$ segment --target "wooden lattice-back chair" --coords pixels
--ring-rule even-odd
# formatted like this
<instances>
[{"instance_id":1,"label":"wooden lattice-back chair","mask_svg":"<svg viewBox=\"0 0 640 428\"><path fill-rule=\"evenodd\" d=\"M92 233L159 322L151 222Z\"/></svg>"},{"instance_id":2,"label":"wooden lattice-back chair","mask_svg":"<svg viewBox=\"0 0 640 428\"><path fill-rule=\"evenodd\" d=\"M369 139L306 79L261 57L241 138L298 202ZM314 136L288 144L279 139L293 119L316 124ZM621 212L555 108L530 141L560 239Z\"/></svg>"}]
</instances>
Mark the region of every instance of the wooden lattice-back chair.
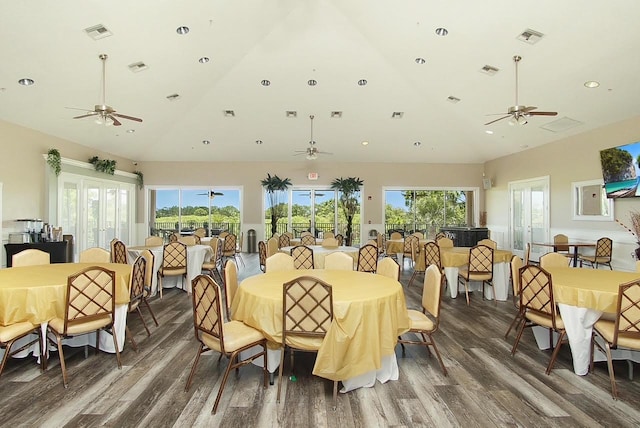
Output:
<instances>
[{"instance_id":1,"label":"wooden lattice-back chair","mask_svg":"<svg viewBox=\"0 0 640 428\"><path fill-rule=\"evenodd\" d=\"M322 280L309 276L303 276L283 284L283 307L282 346L279 370L277 401L279 403L281 390L285 351L288 346L290 350L292 371L294 371L294 350L317 352L333 320L333 300L332 287ZM334 409L336 405L338 381L334 381L333 391ZM297 338L307 338L307 341L295 340Z\"/></svg>"},{"instance_id":2,"label":"wooden lattice-back chair","mask_svg":"<svg viewBox=\"0 0 640 428\"><path fill-rule=\"evenodd\" d=\"M497 242L487 238L479 241L478 241L477 245L484 245L489 247L496 251L497 247Z\"/></svg>"},{"instance_id":3,"label":"wooden lattice-back chair","mask_svg":"<svg viewBox=\"0 0 640 428\"><path fill-rule=\"evenodd\" d=\"M398 263L393 259L389 257L386 257L379 261L377 268L376 274L388 277L399 281L400 277L400 267Z\"/></svg>"},{"instance_id":4,"label":"wooden lattice-back chair","mask_svg":"<svg viewBox=\"0 0 640 428\"><path fill-rule=\"evenodd\" d=\"M301 236L300 242L301 240L301 245L316 245L316 239L313 235L309 234L308 234Z\"/></svg>"},{"instance_id":5,"label":"wooden lattice-back chair","mask_svg":"<svg viewBox=\"0 0 640 428\"><path fill-rule=\"evenodd\" d=\"M56 342L50 339L52 343L56 343L59 354L64 388L68 387L66 368L62 343L62 339L107 329L113 338L118 367L121 370L120 354L117 339L117 335L113 327L115 308L115 273L105 268L96 266L91 266L75 274L68 276L64 318L54 318L48 322L48 331L55 336ZM96 333L96 354L99 350L99 335Z\"/></svg>"},{"instance_id":6,"label":"wooden lattice-back chair","mask_svg":"<svg viewBox=\"0 0 640 428\"><path fill-rule=\"evenodd\" d=\"M290 242L291 238L286 234L282 234L278 239L278 246L279 248L291 246Z\"/></svg>"},{"instance_id":7,"label":"wooden lattice-back chair","mask_svg":"<svg viewBox=\"0 0 640 428\"><path fill-rule=\"evenodd\" d=\"M421 232L418 231L411 234L412 235L418 237L419 240L424 239L424 234Z\"/></svg>"},{"instance_id":8,"label":"wooden lattice-back chair","mask_svg":"<svg viewBox=\"0 0 640 428\"><path fill-rule=\"evenodd\" d=\"M195 243L195 245L201 245L202 241L200 236L195 234L193 236Z\"/></svg>"},{"instance_id":9,"label":"wooden lattice-back chair","mask_svg":"<svg viewBox=\"0 0 640 428\"><path fill-rule=\"evenodd\" d=\"M376 246L369 244L367 244L359 248L358 255L357 267L357 271L375 273L377 269L378 259L378 250Z\"/></svg>"},{"instance_id":10,"label":"wooden lattice-back chair","mask_svg":"<svg viewBox=\"0 0 640 428\"><path fill-rule=\"evenodd\" d=\"M162 264L157 273L158 279L158 286L161 300L163 296L163 286L162 281L165 276L182 276L182 288L185 289L185 282L187 279L187 246L180 242L170 242L163 247L163 257Z\"/></svg>"},{"instance_id":11,"label":"wooden lattice-back chair","mask_svg":"<svg viewBox=\"0 0 640 428\"><path fill-rule=\"evenodd\" d=\"M267 258L265 264L265 272L291 271L295 270L294 261L293 257L291 255L283 253L277 253Z\"/></svg>"},{"instance_id":12,"label":"wooden lattice-back chair","mask_svg":"<svg viewBox=\"0 0 640 428\"><path fill-rule=\"evenodd\" d=\"M194 236L198 236L198 237L202 238L206 237L206 230L207 229L200 227L194 230Z\"/></svg>"},{"instance_id":13,"label":"wooden lattice-back chair","mask_svg":"<svg viewBox=\"0 0 640 428\"><path fill-rule=\"evenodd\" d=\"M152 288L153 284L153 280L155 261L155 257L151 251L146 249L140 253L140 257L144 258L146 262L145 267L144 284L144 288L145 292L143 296L143 300L142 302L147 308L156 326L160 326L153 311L147 299L153 292Z\"/></svg>"},{"instance_id":14,"label":"wooden lattice-back chair","mask_svg":"<svg viewBox=\"0 0 640 428\"><path fill-rule=\"evenodd\" d=\"M150 236L146 238L145 239L145 246L160 246L164 245L164 241L162 237L156 236Z\"/></svg>"},{"instance_id":15,"label":"wooden lattice-back chair","mask_svg":"<svg viewBox=\"0 0 640 428\"><path fill-rule=\"evenodd\" d=\"M390 235L390 239L393 240L399 240L403 239L403 235L399 232L392 232Z\"/></svg>"},{"instance_id":16,"label":"wooden lattice-back chair","mask_svg":"<svg viewBox=\"0 0 640 428\"><path fill-rule=\"evenodd\" d=\"M114 238L110 243L111 255L110 253L111 263L128 264L128 254L126 246L120 239Z\"/></svg>"},{"instance_id":17,"label":"wooden lattice-back chair","mask_svg":"<svg viewBox=\"0 0 640 428\"><path fill-rule=\"evenodd\" d=\"M424 248L420 251L417 245L412 245L412 253L411 257L413 261L414 266L413 267L413 272L408 283L408 287L410 287L413 281L418 274L424 274L427 266L426 263Z\"/></svg>"},{"instance_id":18,"label":"wooden lattice-back chair","mask_svg":"<svg viewBox=\"0 0 640 428\"><path fill-rule=\"evenodd\" d=\"M327 232L323 232L323 239L331 238L335 238L335 235L333 231L325 231Z\"/></svg>"},{"instance_id":19,"label":"wooden lattice-back chair","mask_svg":"<svg viewBox=\"0 0 640 428\"><path fill-rule=\"evenodd\" d=\"M542 268L546 269L556 267L568 267L570 260L564 255L559 253L551 252L547 253L540 257L539 264Z\"/></svg>"},{"instance_id":20,"label":"wooden lattice-back chair","mask_svg":"<svg viewBox=\"0 0 640 428\"><path fill-rule=\"evenodd\" d=\"M378 232L377 237L377 244L379 255L380 256L385 256L386 254L386 239L384 234Z\"/></svg>"},{"instance_id":21,"label":"wooden lattice-back chair","mask_svg":"<svg viewBox=\"0 0 640 428\"><path fill-rule=\"evenodd\" d=\"M289 236L290 239L293 239L294 237L293 233L288 231L286 232L284 232L283 235L285 235Z\"/></svg>"},{"instance_id":22,"label":"wooden lattice-back chair","mask_svg":"<svg viewBox=\"0 0 640 428\"><path fill-rule=\"evenodd\" d=\"M241 232L240 235L239 239L237 241L234 258L236 259L239 258L241 263L242 263L243 267L246 267L242 255L243 248L244 232Z\"/></svg>"},{"instance_id":23,"label":"wooden lattice-back chair","mask_svg":"<svg viewBox=\"0 0 640 428\"><path fill-rule=\"evenodd\" d=\"M403 249L403 254L404 258L410 258L410 263L413 267L414 263L413 256L413 252L418 248L419 242L419 238L414 235L409 235L404 238Z\"/></svg>"},{"instance_id":24,"label":"wooden lattice-back chair","mask_svg":"<svg viewBox=\"0 0 640 428\"><path fill-rule=\"evenodd\" d=\"M612 256L612 240L607 237L599 238L596 244L595 254L591 256L592 255L579 255L580 265L582 267L584 261L593 267L591 268L597 268L601 265L606 265L612 270L611 262Z\"/></svg>"},{"instance_id":25,"label":"wooden lattice-back chair","mask_svg":"<svg viewBox=\"0 0 640 428\"><path fill-rule=\"evenodd\" d=\"M230 233L227 231L222 231L218 236L219 239L225 239L225 237Z\"/></svg>"},{"instance_id":26,"label":"wooden lattice-back chair","mask_svg":"<svg viewBox=\"0 0 640 428\"><path fill-rule=\"evenodd\" d=\"M111 259L111 255L109 251L99 247L93 247L84 250L80 252L79 257L79 263L109 263Z\"/></svg>"},{"instance_id":27,"label":"wooden lattice-back chair","mask_svg":"<svg viewBox=\"0 0 640 428\"><path fill-rule=\"evenodd\" d=\"M189 235L191 236L183 236L179 237L177 242L183 243L184 244L188 246L192 246L197 245L198 241L199 238L193 235Z\"/></svg>"},{"instance_id":28,"label":"wooden lattice-back chair","mask_svg":"<svg viewBox=\"0 0 640 428\"><path fill-rule=\"evenodd\" d=\"M507 338L510 332L514 326L518 325L521 319L520 306L520 279L519 270L523 265L523 261L519 257L514 255L511 260L510 265L510 277L512 285L513 295L513 301L517 312L506 333L505 334L505 339Z\"/></svg>"},{"instance_id":29,"label":"wooden lattice-back chair","mask_svg":"<svg viewBox=\"0 0 640 428\"><path fill-rule=\"evenodd\" d=\"M231 321L232 319L231 306L237 290L238 286L238 269L236 263L232 260L227 260L224 267L224 274L225 282L224 280L225 297L227 320Z\"/></svg>"},{"instance_id":30,"label":"wooden lattice-back chair","mask_svg":"<svg viewBox=\"0 0 640 428\"><path fill-rule=\"evenodd\" d=\"M145 297L147 293L145 286L145 281L147 269L147 259L141 255L135 259L135 261L132 267L130 286L130 298L128 308L128 313L136 312L139 316L142 322L148 337L151 333L146 323L140 308L141 304L145 304L151 313L153 318L158 326L157 321ZM138 352L138 347L133 335L127 323L126 330L126 334L129 338L135 351Z\"/></svg>"},{"instance_id":31,"label":"wooden lattice-back chair","mask_svg":"<svg viewBox=\"0 0 640 428\"><path fill-rule=\"evenodd\" d=\"M554 247L554 252L561 252L568 253L570 249L569 245L568 244L569 240L567 235L561 234L557 234L553 237Z\"/></svg>"},{"instance_id":32,"label":"wooden lattice-back chair","mask_svg":"<svg viewBox=\"0 0 640 428\"><path fill-rule=\"evenodd\" d=\"M185 392L189 391L201 354L212 350L228 357L229 362L223 376L212 411L215 414L228 378L230 371L251 363L255 359L264 357L263 372L263 387L266 388L268 375L267 370L267 362L266 341L264 335L259 331L250 327L239 321L224 322L222 295L219 285L208 275L198 275L192 282L192 296L195 337L198 342L198 349L185 388ZM255 346L263 347L261 352L244 354L252 356L241 360L241 352Z\"/></svg>"},{"instance_id":33,"label":"wooden lattice-back chair","mask_svg":"<svg viewBox=\"0 0 640 428\"><path fill-rule=\"evenodd\" d=\"M223 258L228 259L232 258L235 259L236 253L237 239L236 235L230 233L225 236L224 240L223 251Z\"/></svg>"},{"instance_id":34,"label":"wooden lattice-back chair","mask_svg":"<svg viewBox=\"0 0 640 428\"><path fill-rule=\"evenodd\" d=\"M39 342L39 348L44 350L41 339L41 329L39 324L33 324L27 321L10 324L6 326L0 325L0 349L4 349L4 353L0 367L0 377L9 358ZM23 344L19 349L11 350L15 342L30 335L36 335L28 339L28 343ZM41 370L44 360L43 355L40 355L41 360Z\"/></svg>"},{"instance_id":35,"label":"wooden lattice-back chair","mask_svg":"<svg viewBox=\"0 0 640 428\"><path fill-rule=\"evenodd\" d=\"M438 232L438 234L437 232L434 238L434 241L438 242L437 241L442 238L447 238L447 237L446 233L442 232Z\"/></svg>"},{"instance_id":36,"label":"wooden lattice-back chair","mask_svg":"<svg viewBox=\"0 0 640 428\"><path fill-rule=\"evenodd\" d=\"M619 347L639 351L640 349L640 279L637 279L620 285L619 288L615 320L608 320L602 319L597 321L594 325L594 330L595 336L599 336L604 343L604 347L593 338L592 340L591 363L591 370L593 370L593 347L596 346L607 356L608 370L612 389L612 395L614 399L618 399L618 393L612 361L611 349L616 349Z\"/></svg>"},{"instance_id":37,"label":"wooden lattice-back chair","mask_svg":"<svg viewBox=\"0 0 640 428\"><path fill-rule=\"evenodd\" d=\"M179 239L179 235L175 233L173 233L169 235L169 243L178 242Z\"/></svg>"},{"instance_id":38,"label":"wooden lattice-back chair","mask_svg":"<svg viewBox=\"0 0 640 428\"><path fill-rule=\"evenodd\" d=\"M50 264L50 253L37 249L31 249L23 250L13 255L12 256L12 267L32 266L39 265L43 265Z\"/></svg>"},{"instance_id":39,"label":"wooden lattice-back chair","mask_svg":"<svg viewBox=\"0 0 640 428\"><path fill-rule=\"evenodd\" d=\"M467 304L470 305L469 294L469 281L482 281L482 294L484 299L485 285L492 286L493 272L493 249L484 245L477 245L470 248L468 262L466 266L459 268L458 281L464 284ZM494 302L496 301L494 294Z\"/></svg>"},{"instance_id":40,"label":"wooden lattice-back chair","mask_svg":"<svg viewBox=\"0 0 640 428\"><path fill-rule=\"evenodd\" d=\"M314 269L314 258L312 249L303 245L299 245L292 248L290 254L294 261L294 265L295 269Z\"/></svg>"},{"instance_id":41,"label":"wooden lattice-back chair","mask_svg":"<svg viewBox=\"0 0 640 428\"><path fill-rule=\"evenodd\" d=\"M454 246L454 242L452 239L445 236L436 240L437 245L441 248L453 248Z\"/></svg>"},{"instance_id":42,"label":"wooden lattice-back chair","mask_svg":"<svg viewBox=\"0 0 640 428\"><path fill-rule=\"evenodd\" d=\"M554 300L552 280L551 275L542 267L535 265L526 265L519 269L520 285L520 319L517 336L511 352L514 355L525 328L537 325L549 329L550 341L553 347L553 332L560 333L545 374L550 374L566 334L563 321L559 314Z\"/></svg>"},{"instance_id":43,"label":"wooden lattice-back chair","mask_svg":"<svg viewBox=\"0 0 640 428\"><path fill-rule=\"evenodd\" d=\"M278 245L279 243L279 239L274 237L272 237L267 240L267 258L277 253L279 249Z\"/></svg>"},{"instance_id":44,"label":"wooden lattice-back chair","mask_svg":"<svg viewBox=\"0 0 640 428\"><path fill-rule=\"evenodd\" d=\"M447 371L438 349L432 336L437 330L439 326L440 312L441 302L442 274L439 268L435 265L431 265L426 269L423 287L422 300L422 311L408 309L408 313L410 321L410 329L408 333L419 334L422 340L413 340L403 339L401 335L398 340L402 347L404 356L405 350L404 344L414 344L426 346L429 356L430 352L429 345L433 348L444 375L447 376Z\"/></svg>"},{"instance_id":45,"label":"wooden lattice-back chair","mask_svg":"<svg viewBox=\"0 0 640 428\"><path fill-rule=\"evenodd\" d=\"M211 276L217 281L223 283L222 272L222 268L223 240L218 238L211 238L210 245L212 249L212 255L209 260L204 262L202 266L202 270L208 271Z\"/></svg>"},{"instance_id":46,"label":"wooden lattice-back chair","mask_svg":"<svg viewBox=\"0 0 640 428\"><path fill-rule=\"evenodd\" d=\"M266 269L266 265L267 253L266 243L263 241L259 241L258 243L259 265L260 270L264 273Z\"/></svg>"},{"instance_id":47,"label":"wooden lattice-back chair","mask_svg":"<svg viewBox=\"0 0 640 428\"><path fill-rule=\"evenodd\" d=\"M341 251L335 251L325 256L324 263L324 269L331 270L346 270L351 271L353 270L354 260L351 256Z\"/></svg>"},{"instance_id":48,"label":"wooden lattice-back chair","mask_svg":"<svg viewBox=\"0 0 640 428\"><path fill-rule=\"evenodd\" d=\"M339 247L344 245L344 238L342 234L337 234L336 236L335 234L335 239L337 239Z\"/></svg>"},{"instance_id":49,"label":"wooden lattice-back chair","mask_svg":"<svg viewBox=\"0 0 640 428\"><path fill-rule=\"evenodd\" d=\"M338 240L333 237L329 238L324 238L322 242L321 246L327 248L338 247L339 245Z\"/></svg>"}]
</instances>

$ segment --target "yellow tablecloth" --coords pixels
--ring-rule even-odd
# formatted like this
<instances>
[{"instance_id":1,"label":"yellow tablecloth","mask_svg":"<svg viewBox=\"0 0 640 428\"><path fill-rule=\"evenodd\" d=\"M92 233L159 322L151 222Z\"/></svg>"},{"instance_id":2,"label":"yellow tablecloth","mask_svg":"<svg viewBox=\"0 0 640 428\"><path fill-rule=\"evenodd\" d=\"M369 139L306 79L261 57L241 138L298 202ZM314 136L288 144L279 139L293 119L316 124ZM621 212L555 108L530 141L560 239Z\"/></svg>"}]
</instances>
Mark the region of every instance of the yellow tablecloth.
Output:
<instances>
[{"instance_id":1,"label":"yellow tablecloth","mask_svg":"<svg viewBox=\"0 0 640 428\"><path fill-rule=\"evenodd\" d=\"M329 247L323 247L320 245L313 246L307 246L312 249L314 253L314 267L317 269L324 269L325 264L323 259L329 254L340 251L352 257L354 261L354 266L357 262L359 249L356 247L347 246ZM287 247L281 247L279 251L286 254L290 254L292 248L294 248L292 245Z\"/></svg>"},{"instance_id":2,"label":"yellow tablecloth","mask_svg":"<svg viewBox=\"0 0 640 428\"><path fill-rule=\"evenodd\" d=\"M245 279L241 284L232 304L233 318L262 331L270 342L278 344L282 343L282 284L300 276L309 275L319 278L333 286L334 320L317 355L313 374L332 380L349 379L380 368L382 357L394 354L398 336L408 330L410 323L407 312L403 290L399 282L381 275L352 271L336 271L316 269L266 273Z\"/></svg>"},{"instance_id":3,"label":"yellow tablecloth","mask_svg":"<svg viewBox=\"0 0 640 428\"><path fill-rule=\"evenodd\" d=\"M469 257L470 247L454 247L450 248L440 248L442 267L457 267L466 265ZM512 257L512 253L507 250L494 250L494 264L501 263L509 263Z\"/></svg>"},{"instance_id":4,"label":"yellow tablecloth","mask_svg":"<svg viewBox=\"0 0 640 428\"><path fill-rule=\"evenodd\" d=\"M386 250L387 254L392 254L403 253L404 243L404 239L390 239L386 241ZM419 239L419 246L418 251L428 242L431 240L424 239Z\"/></svg>"},{"instance_id":5,"label":"yellow tablecloth","mask_svg":"<svg viewBox=\"0 0 640 428\"><path fill-rule=\"evenodd\" d=\"M603 312L616 313L619 285L631 281L640 277L640 273L632 272L613 271L604 269L576 268L547 268L552 277L555 298L557 303L592 309Z\"/></svg>"},{"instance_id":6,"label":"yellow tablecloth","mask_svg":"<svg viewBox=\"0 0 640 428\"><path fill-rule=\"evenodd\" d=\"M64 318L65 312L67 277L91 266L100 266L116 272L116 305L129 303L129 286L132 266L125 264L97 263L62 263L47 265L15 267L0 270L0 325L5 326L17 322L27 321L37 324L45 323L56 317Z\"/></svg>"}]
</instances>

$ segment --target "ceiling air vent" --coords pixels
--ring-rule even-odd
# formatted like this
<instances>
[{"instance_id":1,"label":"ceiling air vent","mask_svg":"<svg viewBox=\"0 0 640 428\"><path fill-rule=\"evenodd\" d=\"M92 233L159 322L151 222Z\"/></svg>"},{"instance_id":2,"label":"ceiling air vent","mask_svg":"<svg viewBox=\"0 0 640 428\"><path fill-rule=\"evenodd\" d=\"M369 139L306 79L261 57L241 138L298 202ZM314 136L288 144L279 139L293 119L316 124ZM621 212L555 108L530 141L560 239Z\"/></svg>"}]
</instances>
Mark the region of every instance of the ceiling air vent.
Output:
<instances>
[{"instance_id":1,"label":"ceiling air vent","mask_svg":"<svg viewBox=\"0 0 640 428\"><path fill-rule=\"evenodd\" d=\"M101 24L99 24L85 29L84 31L86 32L88 36L95 40L97 40L111 36L112 34L108 29Z\"/></svg>"},{"instance_id":2,"label":"ceiling air vent","mask_svg":"<svg viewBox=\"0 0 640 428\"><path fill-rule=\"evenodd\" d=\"M450 102L455 104L461 101L461 99L454 96L448 96L447 99Z\"/></svg>"},{"instance_id":3,"label":"ceiling air vent","mask_svg":"<svg viewBox=\"0 0 640 428\"><path fill-rule=\"evenodd\" d=\"M342 116L342 112L340 111L332 111L330 116L332 117L330 118L341 118Z\"/></svg>"},{"instance_id":4,"label":"ceiling air vent","mask_svg":"<svg viewBox=\"0 0 640 428\"><path fill-rule=\"evenodd\" d=\"M235 117L235 111L233 110L224 110L223 114L224 114L225 117Z\"/></svg>"},{"instance_id":5,"label":"ceiling air vent","mask_svg":"<svg viewBox=\"0 0 640 428\"><path fill-rule=\"evenodd\" d=\"M519 40L529 44L536 44L544 35L541 33L534 30L528 29L524 31L516 37Z\"/></svg>"},{"instance_id":6,"label":"ceiling air vent","mask_svg":"<svg viewBox=\"0 0 640 428\"><path fill-rule=\"evenodd\" d=\"M401 119L403 116L404 112L393 112L391 118L394 119Z\"/></svg>"},{"instance_id":7,"label":"ceiling air vent","mask_svg":"<svg viewBox=\"0 0 640 428\"><path fill-rule=\"evenodd\" d=\"M148 69L148 67L145 63L140 61L140 62L133 63L129 65L128 66L129 70L135 73Z\"/></svg>"},{"instance_id":8,"label":"ceiling air vent","mask_svg":"<svg viewBox=\"0 0 640 428\"><path fill-rule=\"evenodd\" d=\"M564 117L548 123L540 127L551 132L557 133L565 131L569 129L584 124L577 120L572 119L568 117Z\"/></svg>"},{"instance_id":9,"label":"ceiling air vent","mask_svg":"<svg viewBox=\"0 0 640 428\"><path fill-rule=\"evenodd\" d=\"M297 112L295 111L286 111L285 114L287 118L296 118L297 116Z\"/></svg>"},{"instance_id":10,"label":"ceiling air vent","mask_svg":"<svg viewBox=\"0 0 640 428\"><path fill-rule=\"evenodd\" d=\"M180 99L180 95L176 93L172 94L165 97L170 101L174 101Z\"/></svg>"},{"instance_id":11,"label":"ceiling air vent","mask_svg":"<svg viewBox=\"0 0 640 428\"><path fill-rule=\"evenodd\" d=\"M480 72L491 76L494 76L499 70L498 68L488 65L484 65L480 70Z\"/></svg>"}]
</instances>

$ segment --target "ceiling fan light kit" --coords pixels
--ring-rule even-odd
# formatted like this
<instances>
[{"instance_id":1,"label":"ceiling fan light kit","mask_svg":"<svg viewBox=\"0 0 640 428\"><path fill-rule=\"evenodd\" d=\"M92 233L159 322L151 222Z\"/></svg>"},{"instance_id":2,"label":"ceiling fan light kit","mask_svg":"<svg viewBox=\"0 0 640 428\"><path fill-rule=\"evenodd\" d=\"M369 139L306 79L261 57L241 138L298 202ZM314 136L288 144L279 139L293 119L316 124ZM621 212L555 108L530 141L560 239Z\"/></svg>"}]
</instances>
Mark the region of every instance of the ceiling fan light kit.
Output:
<instances>
[{"instance_id":1,"label":"ceiling fan light kit","mask_svg":"<svg viewBox=\"0 0 640 428\"><path fill-rule=\"evenodd\" d=\"M305 154L307 160L313 160L317 159L319 154L326 154L331 155L332 153L325 152L319 151L316 146L315 148L316 142L313 138L313 126L314 114L309 116L311 122L310 127L310 134L309 147L305 150L297 150L295 155Z\"/></svg>"}]
</instances>

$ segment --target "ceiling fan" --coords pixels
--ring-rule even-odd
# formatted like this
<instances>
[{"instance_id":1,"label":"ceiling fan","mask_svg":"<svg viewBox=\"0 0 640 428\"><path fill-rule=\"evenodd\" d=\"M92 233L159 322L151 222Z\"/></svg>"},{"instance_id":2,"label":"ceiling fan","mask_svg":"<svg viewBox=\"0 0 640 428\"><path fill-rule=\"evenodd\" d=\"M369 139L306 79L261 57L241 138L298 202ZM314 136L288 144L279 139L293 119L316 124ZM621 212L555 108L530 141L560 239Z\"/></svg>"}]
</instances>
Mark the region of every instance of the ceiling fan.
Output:
<instances>
[{"instance_id":1,"label":"ceiling fan","mask_svg":"<svg viewBox=\"0 0 640 428\"><path fill-rule=\"evenodd\" d=\"M504 116L484 124L489 125L491 124L507 118L511 118L509 122L512 125L524 125L528 123L527 119L532 116L556 116L558 112L538 111L532 111L537 109L537 107L520 105L518 103L518 64L522 58L517 55L513 57L515 65L515 105L508 108L507 113L498 113L504 115Z\"/></svg>"},{"instance_id":2,"label":"ceiling fan","mask_svg":"<svg viewBox=\"0 0 640 428\"><path fill-rule=\"evenodd\" d=\"M205 196L208 194L210 198L210 199L214 199L217 196L224 196L224 194L220 192L217 192L212 190L208 192L210 193L199 193L196 195L201 195Z\"/></svg>"},{"instance_id":3,"label":"ceiling fan","mask_svg":"<svg viewBox=\"0 0 640 428\"><path fill-rule=\"evenodd\" d=\"M73 117L73 119L79 119L89 117L96 117L96 123L101 124L118 126L122 125L118 118L130 120L138 122L142 122L143 120L139 118L118 113L111 106L107 105L105 100L106 72L106 61L108 57L107 54L100 54L99 57L102 62L102 97L101 104L95 105L93 110L81 109L77 109L88 111L88 113L83 115Z\"/></svg>"},{"instance_id":4,"label":"ceiling fan","mask_svg":"<svg viewBox=\"0 0 640 428\"><path fill-rule=\"evenodd\" d=\"M306 159L313 160L317 159L319 154L324 154L331 155L334 153L324 152L319 150L315 147L316 143L313 137L313 125L314 115L310 115L311 124L311 128L309 146L306 150L295 150L296 154L294 156L306 154Z\"/></svg>"}]
</instances>

